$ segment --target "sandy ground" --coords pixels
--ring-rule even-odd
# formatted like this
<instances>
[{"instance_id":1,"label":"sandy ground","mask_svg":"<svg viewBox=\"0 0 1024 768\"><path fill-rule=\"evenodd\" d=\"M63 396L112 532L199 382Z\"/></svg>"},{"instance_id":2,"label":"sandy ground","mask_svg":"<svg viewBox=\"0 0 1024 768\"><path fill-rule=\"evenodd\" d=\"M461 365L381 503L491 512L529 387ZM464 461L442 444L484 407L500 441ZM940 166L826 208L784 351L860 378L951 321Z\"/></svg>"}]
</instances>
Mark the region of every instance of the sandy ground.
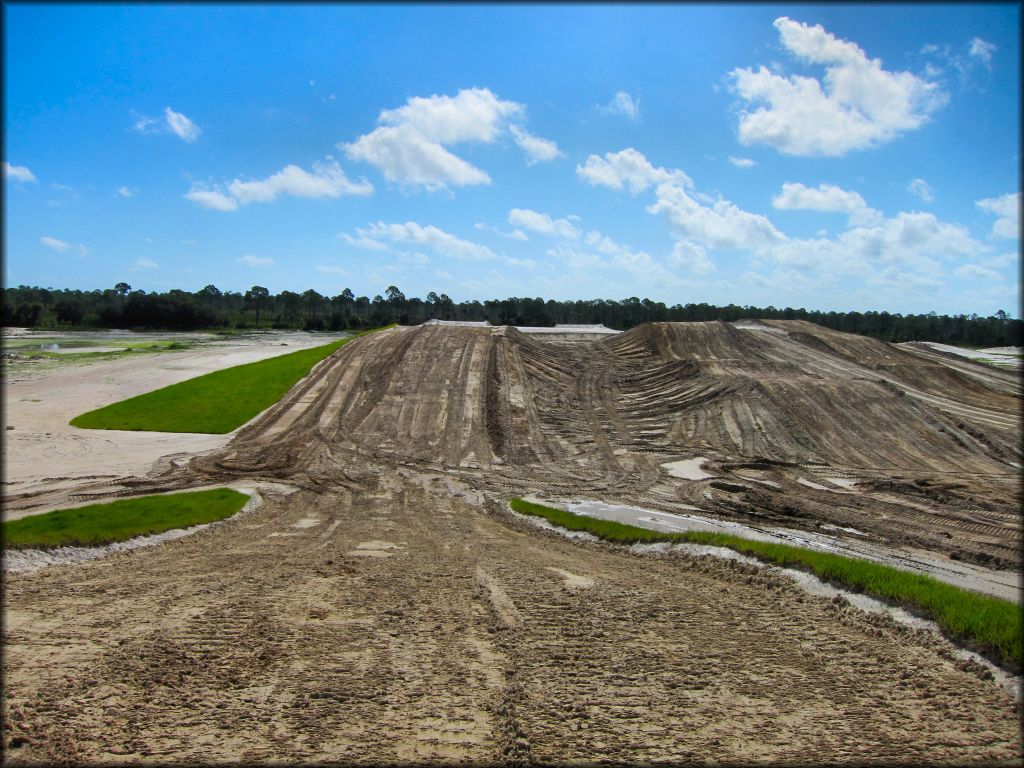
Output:
<instances>
[{"instance_id":1,"label":"sandy ground","mask_svg":"<svg viewBox=\"0 0 1024 768\"><path fill-rule=\"evenodd\" d=\"M973 360L983 360L995 365L1017 369L1021 367L1024 354L1024 347L995 347L974 350L935 342L919 342L939 352L961 356Z\"/></svg>"},{"instance_id":2,"label":"sandy ground","mask_svg":"<svg viewBox=\"0 0 1024 768\"><path fill-rule=\"evenodd\" d=\"M226 445L233 435L176 434L80 429L69 426L69 420L81 413L209 372L328 343L334 336L287 332L270 332L228 340L209 340L190 351L147 353L100 361L48 364L38 371L20 369L3 379L3 486L4 512L6 519L77 503L71 496L87 481L116 481L120 478L147 475L154 466L167 467L172 460L184 461L191 456ZM135 341L194 340L195 334L140 334ZM109 337L86 334L90 340Z\"/></svg>"},{"instance_id":3,"label":"sandy ground","mask_svg":"<svg viewBox=\"0 0 1024 768\"><path fill-rule=\"evenodd\" d=\"M712 323L648 326L593 343L545 343L508 329L430 327L373 334L347 345L226 444L174 470L122 481L133 492L167 492L218 483L270 483L259 508L188 537L87 562L6 576L4 607L4 735L8 762L242 761L387 763L417 761L825 762L988 763L1021 759L1020 706L1009 693L929 633L806 591L791 580L740 561L631 551L545 531L506 511L509 496L598 499L665 512L699 508L725 519L811 531L856 529L866 540L1016 566L1020 511L1016 509L1019 383L992 369L990 383L913 353L796 323L774 323L775 332ZM705 478L673 477L663 465L698 458Z\"/></svg>"}]
</instances>

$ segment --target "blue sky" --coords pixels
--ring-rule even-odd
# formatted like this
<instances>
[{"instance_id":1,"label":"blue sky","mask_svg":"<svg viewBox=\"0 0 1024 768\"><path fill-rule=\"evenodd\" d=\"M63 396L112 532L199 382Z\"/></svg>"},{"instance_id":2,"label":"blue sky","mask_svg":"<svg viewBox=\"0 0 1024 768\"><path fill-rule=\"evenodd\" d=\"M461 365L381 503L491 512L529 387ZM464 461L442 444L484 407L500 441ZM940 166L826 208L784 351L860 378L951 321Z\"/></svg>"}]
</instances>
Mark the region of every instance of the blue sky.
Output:
<instances>
[{"instance_id":1,"label":"blue sky","mask_svg":"<svg viewBox=\"0 0 1024 768\"><path fill-rule=\"evenodd\" d=\"M93 289L124 281L144 290L265 287L336 295L345 287L372 297L394 283L410 296L435 291L459 300L528 295L559 299L647 297L671 303L703 302L850 311L1019 313L1020 19L1019 5L592 5L428 6L6 5L4 41L5 284Z\"/></svg>"}]
</instances>

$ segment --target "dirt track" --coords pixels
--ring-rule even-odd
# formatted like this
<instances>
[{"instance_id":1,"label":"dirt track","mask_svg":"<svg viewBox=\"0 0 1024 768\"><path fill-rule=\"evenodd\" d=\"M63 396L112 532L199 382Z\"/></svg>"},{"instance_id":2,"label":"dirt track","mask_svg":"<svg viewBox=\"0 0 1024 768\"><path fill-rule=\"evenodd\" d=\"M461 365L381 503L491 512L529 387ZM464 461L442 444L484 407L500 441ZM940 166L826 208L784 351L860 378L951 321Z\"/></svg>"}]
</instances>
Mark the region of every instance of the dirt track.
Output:
<instances>
[{"instance_id":1,"label":"dirt track","mask_svg":"<svg viewBox=\"0 0 1024 768\"><path fill-rule=\"evenodd\" d=\"M787 581L721 561L642 557L601 545L576 543L523 526L504 511L503 498L528 491L628 501L671 510L685 503L739 518L777 518L789 525L846 524L873 535L1014 565L1019 531L1016 509L1019 379L1001 371L972 377L891 347L794 323L772 323L781 333L716 324L645 327L599 343L558 346L510 331L440 328L404 329L368 337L344 347L226 448L159 477L135 482L136 490L163 490L242 478L289 483L297 492L270 494L258 510L158 548L7 579L5 599L5 737L14 759L365 761L468 759L680 761L695 760L986 762L1020 757L1019 706L933 638L804 593ZM701 455L720 481L671 478L659 464ZM826 483L829 475L864 480L856 489L816 490L797 479Z\"/></svg>"}]
</instances>

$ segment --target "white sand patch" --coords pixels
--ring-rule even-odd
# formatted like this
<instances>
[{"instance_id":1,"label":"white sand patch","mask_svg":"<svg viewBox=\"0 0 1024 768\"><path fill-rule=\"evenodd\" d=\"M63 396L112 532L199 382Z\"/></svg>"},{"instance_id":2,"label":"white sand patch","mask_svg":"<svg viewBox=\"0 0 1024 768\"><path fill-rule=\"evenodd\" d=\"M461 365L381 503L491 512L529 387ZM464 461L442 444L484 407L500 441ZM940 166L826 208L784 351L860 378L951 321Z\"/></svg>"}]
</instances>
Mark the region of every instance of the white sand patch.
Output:
<instances>
[{"instance_id":1,"label":"white sand patch","mask_svg":"<svg viewBox=\"0 0 1024 768\"><path fill-rule=\"evenodd\" d=\"M988 361L1000 366L1015 368L1021 367L1024 348L1020 347L995 347L976 350L933 342L920 342L939 351L960 356L973 360Z\"/></svg>"},{"instance_id":2,"label":"white sand patch","mask_svg":"<svg viewBox=\"0 0 1024 768\"><path fill-rule=\"evenodd\" d=\"M700 468L709 460L703 457L693 457L695 458L666 463L661 465L671 476L683 479L697 481L714 477L716 476L705 472Z\"/></svg>"},{"instance_id":3,"label":"white sand patch","mask_svg":"<svg viewBox=\"0 0 1024 768\"><path fill-rule=\"evenodd\" d=\"M819 527L829 530L836 530L845 532L860 536L866 536L867 534L854 528L839 526L827 523L822 523Z\"/></svg>"},{"instance_id":4,"label":"white sand patch","mask_svg":"<svg viewBox=\"0 0 1024 768\"><path fill-rule=\"evenodd\" d=\"M292 525L291 528L302 529L306 529L316 527L322 522L320 518L314 517L307 517L301 519Z\"/></svg>"},{"instance_id":5,"label":"white sand patch","mask_svg":"<svg viewBox=\"0 0 1024 768\"><path fill-rule=\"evenodd\" d=\"M570 589L583 589L591 587L595 584L594 580L588 577L579 575L556 567L547 567L546 570L553 572L559 575L563 578L565 586Z\"/></svg>"},{"instance_id":6,"label":"white sand patch","mask_svg":"<svg viewBox=\"0 0 1024 768\"><path fill-rule=\"evenodd\" d=\"M761 323L756 321L741 321L732 323L733 327L738 329L745 330L760 331L783 335L789 335L788 331Z\"/></svg>"},{"instance_id":7,"label":"white sand patch","mask_svg":"<svg viewBox=\"0 0 1024 768\"><path fill-rule=\"evenodd\" d=\"M386 541L372 540L373 541L362 542L356 545L355 549L349 551L344 554L349 556L364 557L389 557L396 553L394 550L400 550L400 546L391 542Z\"/></svg>"},{"instance_id":8,"label":"white sand patch","mask_svg":"<svg viewBox=\"0 0 1024 768\"><path fill-rule=\"evenodd\" d=\"M824 491L834 491L834 488L829 488L825 486L813 482L801 477L797 479L797 483L813 489Z\"/></svg>"}]
</instances>

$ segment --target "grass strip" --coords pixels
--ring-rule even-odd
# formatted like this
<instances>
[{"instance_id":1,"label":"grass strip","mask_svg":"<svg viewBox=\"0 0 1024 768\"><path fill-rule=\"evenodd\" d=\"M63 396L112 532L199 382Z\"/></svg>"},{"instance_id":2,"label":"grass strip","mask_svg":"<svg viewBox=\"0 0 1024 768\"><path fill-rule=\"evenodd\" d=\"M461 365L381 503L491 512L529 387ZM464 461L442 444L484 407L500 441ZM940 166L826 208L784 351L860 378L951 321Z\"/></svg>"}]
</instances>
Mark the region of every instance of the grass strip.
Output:
<instances>
[{"instance_id":1,"label":"grass strip","mask_svg":"<svg viewBox=\"0 0 1024 768\"><path fill-rule=\"evenodd\" d=\"M69 509L58 510L2 523L2 537L6 549L49 548L67 546L95 546L221 520L238 512L249 499L247 495L230 489L219 488L209 490L133 498Z\"/></svg>"},{"instance_id":2,"label":"grass strip","mask_svg":"<svg viewBox=\"0 0 1024 768\"><path fill-rule=\"evenodd\" d=\"M362 331L350 337L321 346L209 373L100 408L75 417L69 422L72 426L89 429L225 434L241 426L276 402L318 363L346 343L371 331Z\"/></svg>"},{"instance_id":3,"label":"grass strip","mask_svg":"<svg viewBox=\"0 0 1024 768\"><path fill-rule=\"evenodd\" d=\"M809 571L823 580L851 590L861 592L930 617L951 637L1018 671L1024 659L1024 647L1021 608L1013 602L979 594L950 585L928 576L904 571L874 562L778 543L756 541L725 533L702 531L667 533L585 516L519 499L511 499L510 506L514 511L543 518L555 525L574 531L588 532L606 541L624 544L666 542L683 542L724 547L775 565Z\"/></svg>"}]
</instances>

